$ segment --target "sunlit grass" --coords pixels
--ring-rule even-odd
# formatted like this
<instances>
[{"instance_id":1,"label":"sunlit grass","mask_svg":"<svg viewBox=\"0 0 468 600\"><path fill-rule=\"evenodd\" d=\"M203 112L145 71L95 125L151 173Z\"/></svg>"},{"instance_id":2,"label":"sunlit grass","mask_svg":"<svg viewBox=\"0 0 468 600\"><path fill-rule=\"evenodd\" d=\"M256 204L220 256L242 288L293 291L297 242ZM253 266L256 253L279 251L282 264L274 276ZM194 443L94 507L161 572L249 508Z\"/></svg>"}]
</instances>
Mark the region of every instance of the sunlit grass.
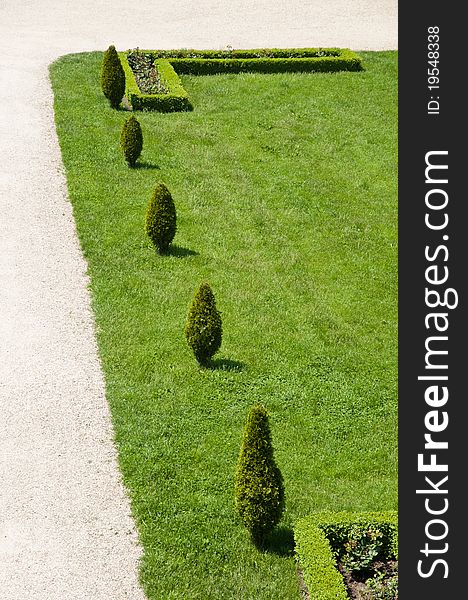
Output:
<instances>
[{"instance_id":1,"label":"sunlit grass","mask_svg":"<svg viewBox=\"0 0 468 600\"><path fill-rule=\"evenodd\" d=\"M141 578L151 600L190 599L286 600L299 598L294 561L290 553L290 531L296 520L314 510L378 510L396 507L396 383L397 312L396 297L397 83L396 52L364 53L366 71L359 73L317 74L248 74L182 78L196 110L190 113L138 113L145 139L140 169L128 169L118 147L120 130L128 112L110 110L99 88L100 53L65 56L51 67L57 125L80 241L89 265L98 338L122 469L144 549ZM246 411L258 399L269 408L277 460L285 479L286 511L281 532L271 542L271 552L260 553L251 545L233 510L233 477ZM225 324L223 344L213 369L200 370L184 340L183 330L188 307L200 282L210 282ZM157 256L144 232L144 211L156 181L162 180L171 190L179 215L173 255Z\"/></svg>"}]
</instances>

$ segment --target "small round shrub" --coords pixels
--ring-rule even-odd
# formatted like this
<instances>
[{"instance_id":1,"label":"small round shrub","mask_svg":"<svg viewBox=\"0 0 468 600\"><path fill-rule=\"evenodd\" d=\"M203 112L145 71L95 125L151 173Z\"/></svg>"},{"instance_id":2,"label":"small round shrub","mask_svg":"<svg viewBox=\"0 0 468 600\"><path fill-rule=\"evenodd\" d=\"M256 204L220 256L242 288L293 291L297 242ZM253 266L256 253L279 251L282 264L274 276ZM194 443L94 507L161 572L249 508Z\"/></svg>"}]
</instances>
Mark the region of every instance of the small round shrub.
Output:
<instances>
[{"instance_id":1,"label":"small round shrub","mask_svg":"<svg viewBox=\"0 0 468 600\"><path fill-rule=\"evenodd\" d=\"M125 92L125 74L116 50L112 44L104 54L101 70L101 87L105 97L107 98L112 108L118 108Z\"/></svg>"},{"instance_id":2,"label":"small round shrub","mask_svg":"<svg viewBox=\"0 0 468 600\"><path fill-rule=\"evenodd\" d=\"M133 116L132 116L124 122L121 133L120 140L120 145L126 161L130 167L135 167L136 162L141 153L143 145L143 137L141 127L139 121Z\"/></svg>"},{"instance_id":3,"label":"small round shrub","mask_svg":"<svg viewBox=\"0 0 468 600\"><path fill-rule=\"evenodd\" d=\"M176 228L176 209L171 195L167 187L162 183L158 183L156 186L147 208L146 217L146 232L156 248L159 254L166 254L170 244L175 236Z\"/></svg>"},{"instance_id":4,"label":"small round shrub","mask_svg":"<svg viewBox=\"0 0 468 600\"><path fill-rule=\"evenodd\" d=\"M257 404L250 409L245 426L241 450L237 465L235 480L235 500L236 508L244 524L249 531L255 544L261 546L266 536L280 521L283 513L285 500L283 480L281 473L274 459L268 415L264 406Z\"/></svg>"},{"instance_id":5,"label":"small round shrub","mask_svg":"<svg viewBox=\"0 0 468 600\"><path fill-rule=\"evenodd\" d=\"M221 316L216 307L215 299L212 291L210 287L207 283L203 283L198 290L194 298L188 314L185 330L185 334L187 341L200 365L206 365L212 357L220 348L222 339L222 323Z\"/></svg>"}]
</instances>

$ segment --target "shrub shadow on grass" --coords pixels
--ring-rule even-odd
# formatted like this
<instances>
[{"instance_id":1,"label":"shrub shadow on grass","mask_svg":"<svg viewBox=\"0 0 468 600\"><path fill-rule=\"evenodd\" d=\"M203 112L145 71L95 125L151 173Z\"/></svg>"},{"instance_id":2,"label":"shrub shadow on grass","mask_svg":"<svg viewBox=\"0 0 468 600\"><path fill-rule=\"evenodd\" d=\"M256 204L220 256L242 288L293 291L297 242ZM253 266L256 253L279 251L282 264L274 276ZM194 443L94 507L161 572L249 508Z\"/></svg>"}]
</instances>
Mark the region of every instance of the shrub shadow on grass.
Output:
<instances>
[{"instance_id":1,"label":"shrub shadow on grass","mask_svg":"<svg viewBox=\"0 0 468 600\"><path fill-rule=\"evenodd\" d=\"M219 359L214 359L205 365L205 368L213 370L235 371L239 372L243 371L246 365L242 362L230 359L224 358L217 358Z\"/></svg>"},{"instance_id":2,"label":"shrub shadow on grass","mask_svg":"<svg viewBox=\"0 0 468 600\"><path fill-rule=\"evenodd\" d=\"M199 253L193 250L183 247L175 245L170 245L167 252L167 255L182 258L192 256L197 256L200 254Z\"/></svg>"},{"instance_id":3,"label":"shrub shadow on grass","mask_svg":"<svg viewBox=\"0 0 468 600\"><path fill-rule=\"evenodd\" d=\"M292 528L285 526L279 526L274 529L265 539L259 549L263 552L274 554L281 557L290 557L294 555L294 534Z\"/></svg>"},{"instance_id":4,"label":"shrub shadow on grass","mask_svg":"<svg viewBox=\"0 0 468 600\"><path fill-rule=\"evenodd\" d=\"M158 165L147 161L137 161L134 167L136 169L144 169L148 170L152 169L156 170L160 170L162 168Z\"/></svg>"}]
</instances>

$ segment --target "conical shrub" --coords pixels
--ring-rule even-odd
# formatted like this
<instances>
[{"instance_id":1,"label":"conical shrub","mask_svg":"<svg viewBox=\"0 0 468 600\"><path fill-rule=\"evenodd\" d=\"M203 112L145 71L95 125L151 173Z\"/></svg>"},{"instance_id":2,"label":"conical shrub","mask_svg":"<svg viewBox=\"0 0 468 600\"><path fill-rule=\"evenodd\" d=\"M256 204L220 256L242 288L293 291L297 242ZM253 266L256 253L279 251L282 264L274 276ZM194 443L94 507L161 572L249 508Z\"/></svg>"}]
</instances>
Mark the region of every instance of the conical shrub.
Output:
<instances>
[{"instance_id":1,"label":"conical shrub","mask_svg":"<svg viewBox=\"0 0 468 600\"><path fill-rule=\"evenodd\" d=\"M202 365L207 364L211 358L220 348L222 339L222 323L220 314L216 307L215 299L212 291L210 287L207 283L203 283L198 290L194 298L188 314L185 330L185 334L188 344L191 348L198 362Z\"/></svg>"},{"instance_id":2,"label":"conical shrub","mask_svg":"<svg viewBox=\"0 0 468 600\"><path fill-rule=\"evenodd\" d=\"M171 195L167 187L162 183L158 183L149 202L146 214L146 232L160 254L166 253L175 235L176 229L176 209Z\"/></svg>"},{"instance_id":3,"label":"conical shrub","mask_svg":"<svg viewBox=\"0 0 468 600\"><path fill-rule=\"evenodd\" d=\"M118 108L125 92L125 74L116 50L112 44L104 54L101 70L101 87L105 97L107 98L112 108Z\"/></svg>"},{"instance_id":4,"label":"conical shrub","mask_svg":"<svg viewBox=\"0 0 468 600\"><path fill-rule=\"evenodd\" d=\"M134 167L141 153L143 145L143 137L141 127L139 121L133 116L132 116L124 122L121 133L120 140L120 145L126 161L130 167Z\"/></svg>"},{"instance_id":5,"label":"conical shrub","mask_svg":"<svg viewBox=\"0 0 468 600\"><path fill-rule=\"evenodd\" d=\"M245 426L241 450L237 465L235 480L235 500L236 508L244 524L249 531L254 542L258 545L262 544L267 534L278 524L281 519L284 508L284 488L282 475L274 459L268 415L264 406L257 404L250 409Z\"/></svg>"}]
</instances>

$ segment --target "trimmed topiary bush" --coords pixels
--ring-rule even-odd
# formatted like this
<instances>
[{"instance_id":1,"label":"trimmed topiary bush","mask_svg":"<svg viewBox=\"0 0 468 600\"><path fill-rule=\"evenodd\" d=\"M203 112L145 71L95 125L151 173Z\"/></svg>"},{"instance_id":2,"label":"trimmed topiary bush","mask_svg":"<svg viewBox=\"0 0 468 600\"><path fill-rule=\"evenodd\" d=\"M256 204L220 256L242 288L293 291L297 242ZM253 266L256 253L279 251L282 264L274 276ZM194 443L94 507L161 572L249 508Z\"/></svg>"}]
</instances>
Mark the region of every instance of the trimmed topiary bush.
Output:
<instances>
[{"instance_id":1,"label":"trimmed topiary bush","mask_svg":"<svg viewBox=\"0 0 468 600\"><path fill-rule=\"evenodd\" d=\"M284 488L282 475L274 459L268 415L264 406L257 404L250 411L245 426L241 450L237 465L235 480L235 500L236 508L244 524L249 531L255 544L261 546L267 534L278 524L281 519L284 508Z\"/></svg>"},{"instance_id":2,"label":"trimmed topiary bush","mask_svg":"<svg viewBox=\"0 0 468 600\"><path fill-rule=\"evenodd\" d=\"M120 138L120 145L124 154L126 161L131 168L135 167L136 162L141 153L143 145L143 137L141 127L139 121L133 116L132 116L124 122Z\"/></svg>"},{"instance_id":3,"label":"trimmed topiary bush","mask_svg":"<svg viewBox=\"0 0 468 600\"><path fill-rule=\"evenodd\" d=\"M200 287L195 296L189 311L187 322L185 329L185 334L188 344L192 349L197 360L202 365L207 364L211 358L220 348L222 339L222 325L221 316L216 307L214 295L210 287L207 283L203 283Z\"/></svg>"},{"instance_id":4,"label":"trimmed topiary bush","mask_svg":"<svg viewBox=\"0 0 468 600\"><path fill-rule=\"evenodd\" d=\"M112 108L118 108L125 92L125 74L118 55L114 46L112 44L104 54L101 70L101 87L104 94L108 100Z\"/></svg>"},{"instance_id":5,"label":"trimmed topiary bush","mask_svg":"<svg viewBox=\"0 0 468 600\"><path fill-rule=\"evenodd\" d=\"M146 232L155 246L159 254L166 254L170 244L175 236L176 228L176 209L171 195L167 187L162 183L158 183L154 191L149 203L146 214Z\"/></svg>"}]
</instances>

